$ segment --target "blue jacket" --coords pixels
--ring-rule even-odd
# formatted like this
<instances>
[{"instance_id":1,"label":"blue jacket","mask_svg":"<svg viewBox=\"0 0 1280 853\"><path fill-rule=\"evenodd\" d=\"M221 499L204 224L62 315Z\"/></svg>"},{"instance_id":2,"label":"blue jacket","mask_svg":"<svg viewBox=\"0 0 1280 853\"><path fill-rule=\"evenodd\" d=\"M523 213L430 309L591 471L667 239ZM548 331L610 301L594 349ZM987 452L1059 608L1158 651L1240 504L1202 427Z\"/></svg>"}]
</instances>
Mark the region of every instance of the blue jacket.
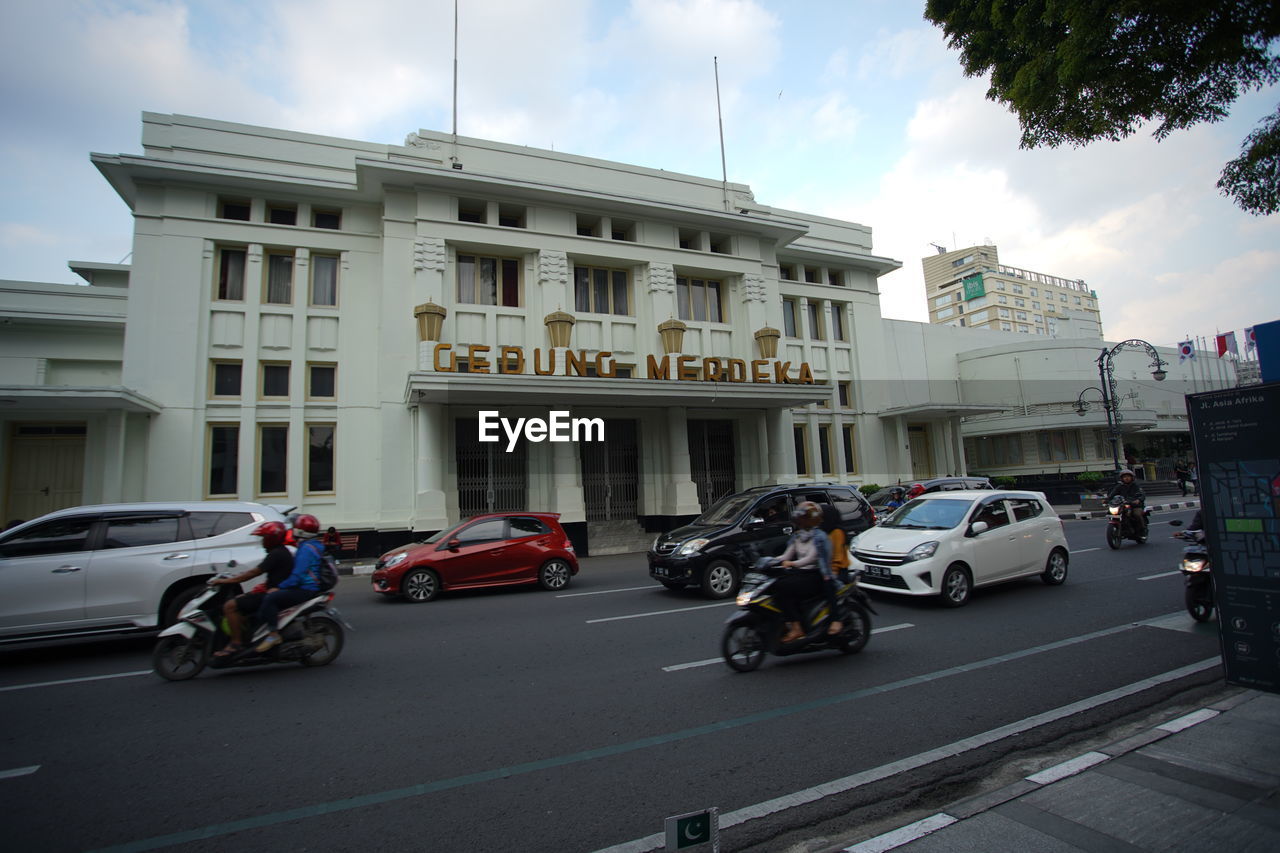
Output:
<instances>
[{"instance_id":1,"label":"blue jacket","mask_svg":"<svg viewBox=\"0 0 1280 853\"><path fill-rule=\"evenodd\" d=\"M292 573L278 585L280 589L296 588L308 591L319 592L319 570L324 544L317 538L304 541L298 546L294 561Z\"/></svg>"}]
</instances>

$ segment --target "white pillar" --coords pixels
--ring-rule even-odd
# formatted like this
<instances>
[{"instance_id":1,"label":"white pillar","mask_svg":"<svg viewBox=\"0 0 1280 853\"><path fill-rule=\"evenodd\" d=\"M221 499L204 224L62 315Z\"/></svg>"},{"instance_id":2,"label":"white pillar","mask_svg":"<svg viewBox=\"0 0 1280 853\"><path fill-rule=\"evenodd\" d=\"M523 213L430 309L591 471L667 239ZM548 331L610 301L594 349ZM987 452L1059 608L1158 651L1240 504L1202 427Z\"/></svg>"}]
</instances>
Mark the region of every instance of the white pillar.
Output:
<instances>
[{"instance_id":1,"label":"white pillar","mask_svg":"<svg viewBox=\"0 0 1280 853\"><path fill-rule=\"evenodd\" d=\"M698 498L697 489L691 478L691 464L688 447L687 412L686 407L673 407L668 410L668 446L669 490L663 503L663 514L677 516L701 514L702 509Z\"/></svg>"},{"instance_id":2,"label":"white pillar","mask_svg":"<svg viewBox=\"0 0 1280 853\"><path fill-rule=\"evenodd\" d=\"M768 409L767 415L768 429L768 454L769 464L766 480L771 483L795 482L796 478L792 412L790 408L783 408Z\"/></svg>"},{"instance_id":3,"label":"white pillar","mask_svg":"<svg viewBox=\"0 0 1280 853\"><path fill-rule=\"evenodd\" d=\"M413 527L418 530L439 530L449 525L444 489L447 431L447 415L445 405L433 403L422 403L416 409L416 436L415 507Z\"/></svg>"},{"instance_id":4,"label":"white pillar","mask_svg":"<svg viewBox=\"0 0 1280 853\"><path fill-rule=\"evenodd\" d=\"M552 493L550 499L551 510L560 513L562 522L586 522L585 507L581 477L581 467L578 452L578 444L573 442L555 442L550 445L552 449Z\"/></svg>"}]
</instances>

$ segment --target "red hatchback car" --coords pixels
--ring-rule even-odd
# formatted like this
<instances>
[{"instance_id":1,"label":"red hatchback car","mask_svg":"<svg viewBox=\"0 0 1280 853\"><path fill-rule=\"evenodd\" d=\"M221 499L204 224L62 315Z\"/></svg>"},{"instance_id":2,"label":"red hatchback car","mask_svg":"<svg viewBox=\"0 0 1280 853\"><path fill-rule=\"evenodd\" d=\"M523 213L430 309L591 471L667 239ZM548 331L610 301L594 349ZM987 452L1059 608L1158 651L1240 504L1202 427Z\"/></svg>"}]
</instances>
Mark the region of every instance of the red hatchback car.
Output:
<instances>
[{"instance_id":1,"label":"red hatchback car","mask_svg":"<svg viewBox=\"0 0 1280 853\"><path fill-rule=\"evenodd\" d=\"M464 589L534 583L552 591L564 589L579 569L573 546L559 523L557 513L515 512L476 516L435 534L423 542L407 545L382 554L371 577L374 592L401 596L411 602L430 602L443 590Z\"/></svg>"}]
</instances>

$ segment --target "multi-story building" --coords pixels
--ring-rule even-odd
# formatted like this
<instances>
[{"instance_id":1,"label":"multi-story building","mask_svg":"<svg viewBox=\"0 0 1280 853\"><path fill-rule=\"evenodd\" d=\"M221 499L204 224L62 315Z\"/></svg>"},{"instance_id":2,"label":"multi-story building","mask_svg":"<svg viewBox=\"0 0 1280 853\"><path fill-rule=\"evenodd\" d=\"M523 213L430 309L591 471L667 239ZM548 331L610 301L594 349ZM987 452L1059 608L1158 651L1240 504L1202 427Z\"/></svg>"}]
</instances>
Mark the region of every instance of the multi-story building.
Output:
<instances>
[{"instance_id":1,"label":"multi-story building","mask_svg":"<svg viewBox=\"0 0 1280 853\"><path fill-rule=\"evenodd\" d=\"M930 322L972 328L983 328L1061 338L1102 338L1102 328L1097 296L1084 282L1001 264L996 245L979 245L948 252L940 248L938 253L922 259Z\"/></svg>"}]
</instances>

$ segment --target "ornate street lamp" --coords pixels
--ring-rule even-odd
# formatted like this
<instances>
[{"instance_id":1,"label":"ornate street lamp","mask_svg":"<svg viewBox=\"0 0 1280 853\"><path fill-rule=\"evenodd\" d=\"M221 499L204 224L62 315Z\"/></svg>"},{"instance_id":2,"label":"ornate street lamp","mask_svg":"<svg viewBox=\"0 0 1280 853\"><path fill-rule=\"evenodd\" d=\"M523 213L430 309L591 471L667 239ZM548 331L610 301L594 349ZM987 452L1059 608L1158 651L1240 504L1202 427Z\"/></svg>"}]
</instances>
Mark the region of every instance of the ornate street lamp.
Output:
<instances>
[{"instance_id":1,"label":"ornate street lamp","mask_svg":"<svg viewBox=\"0 0 1280 853\"><path fill-rule=\"evenodd\" d=\"M1157 381L1162 381L1167 377L1166 364L1152 345L1144 340L1131 339L1122 342L1109 349L1103 349L1097 359L1101 387L1090 387L1083 390L1078 397L1075 406L1078 415L1082 416L1089 410L1089 403L1083 400L1084 394L1090 391L1098 391L1102 398L1101 403L1107 416L1108 434L1112 452L1114 469L1117 473L1121 470L1119 449L1122 415L1119 409L1119 400L1114 373L1114 356L1125 348L1143 348L1151 357L1152 378Z\"/></svg>"}]
</instances>

